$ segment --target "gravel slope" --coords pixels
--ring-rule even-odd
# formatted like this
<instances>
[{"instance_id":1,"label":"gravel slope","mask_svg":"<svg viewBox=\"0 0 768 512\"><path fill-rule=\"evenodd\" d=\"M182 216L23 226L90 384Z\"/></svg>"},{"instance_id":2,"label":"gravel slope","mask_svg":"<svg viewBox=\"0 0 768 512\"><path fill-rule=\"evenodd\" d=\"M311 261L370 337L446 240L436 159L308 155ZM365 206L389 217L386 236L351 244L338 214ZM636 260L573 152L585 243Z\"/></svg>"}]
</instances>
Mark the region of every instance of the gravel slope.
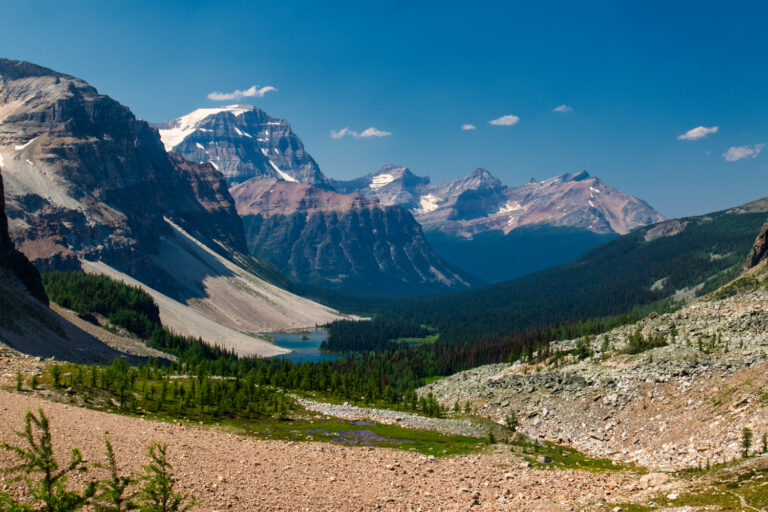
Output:
<instances>
[{"instance_id":1,"label":"gravel slope","mask_svg":"<svg viewBox=\"0 0 768 512\"><path fill-rule=\"evenodd\" d=\"M144 453L152 440L169 443L170 458L185 490L204 499L204 504L195 510L324 511L381 510L565 511L602 500L621 501L634 484L627 475L568 471L545 471L528 468L509 456L500 453L432 460L418 454L387 449L346 447L315 443L289 443L259 440L215 430L146 421L49 402L25 395L0 391L0 440L14 440L13 431L21 429L25 411L43 406L53 426L54 444L62 455L71 447L80 447L87 461L102 461L102 440L104 432L109 432L121 466L135 471L145 462ZM0 489L18 494L18 487L3 474L0 478ZM0 453L0 467L11 461L6 453Z\"/></svg>"}]
</instances>

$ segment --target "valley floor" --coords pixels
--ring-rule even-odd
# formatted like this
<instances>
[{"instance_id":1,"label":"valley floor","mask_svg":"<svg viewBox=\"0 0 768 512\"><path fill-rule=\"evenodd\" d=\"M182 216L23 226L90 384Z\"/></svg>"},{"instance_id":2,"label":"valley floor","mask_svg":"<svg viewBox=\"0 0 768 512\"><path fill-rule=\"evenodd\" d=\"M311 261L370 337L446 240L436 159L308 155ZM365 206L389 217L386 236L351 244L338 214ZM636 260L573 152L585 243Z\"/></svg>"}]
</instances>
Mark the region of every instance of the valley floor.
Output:
<instances>
[{"instance_id":1,"label":"valley floor","mask_svg":"<svg viewBox=\"0 0 768 512\"><path fill-rule=\"evenodd\" d=\"M70 448L79 447L88 461L103 461L103 435L108 432L122 469L136 471L146 462L145 453L151 441L168 442L170 458L183 490L205 500L197 510L267 511L438 510L449 511L458 510L565 511L607 501L622 502L636 485L636 476L624 472L606 473L566 470L542 470L527 467L522 461L498 450L479 455L437 458L385 448L349 447L328 444L267 441L208 428L151 421L94 411L44 400L31 395L0 391L0 439L12 441L15 437L12 432L23 429L23 417L27 410L44 409L52 425L54 445L63 459ZM19 487L2 475L0 489L17 495ZM12 462L7 453L0 453L0 467Z\"/></svg>"}]
</instances>

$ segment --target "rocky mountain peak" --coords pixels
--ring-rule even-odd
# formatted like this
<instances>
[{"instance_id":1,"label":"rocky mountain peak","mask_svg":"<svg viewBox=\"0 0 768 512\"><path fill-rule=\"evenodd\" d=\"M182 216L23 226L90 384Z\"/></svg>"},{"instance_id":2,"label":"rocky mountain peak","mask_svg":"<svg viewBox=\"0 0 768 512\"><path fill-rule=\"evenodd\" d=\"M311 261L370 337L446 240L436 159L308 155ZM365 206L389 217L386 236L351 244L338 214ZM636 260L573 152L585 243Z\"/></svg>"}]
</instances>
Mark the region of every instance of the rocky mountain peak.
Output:
<instances>
[{"instance_id":1,"label":"rocky mountain peak","mask_svg":"<svg viewBox=\"0 0 768 512\"><path fill-rule=\"evenodd\" d=\"M29 62L23 61L0 58L0 78L9 81L13 81L25 78L29 78L45 76L56 78L74 79L75 78Z\"/></svg>"},{"instance_id":2,"label":"rocky mountain peak","mask_svg":"<svg viewBox=\"0 0 768 512\"><path fill-rule=\"evenodd\" d=\"M428 178L420 178L404 167L391 165L356 180L336 182L337 190L349 193L356 191L363 195L378 197L384 205L400 205L410 210L427 231L437 230L467 238L486 231L500 231L506 234L517 228L530 225L575 228L599 234L624 234L638 227L664 220L662 216L646 203L607 185L584 170L565 174L540 181L533 180L519 187L508 187L486 170L479 168L467 175L441 184L431 184Z\"/></svg>"},{"instance_id":3,"label":"rocky mountain peak","mask_svg":"<svg viewBox=\"0 0 768 512\"><path fill-rule=\"evenodd\" d=\"M134 268L142 257L158 250L161 236L168 229L165 218L173 219L191 232L226 243L245 251L244 237L230 196L216 181L222 177L212 167L176 161L166 153L157 131L134 116L130 110L79 79L27 63L4 61L0 65L0 160L3 165L10 234L20 250L41 267L79 267L81 259L104 260ZM219 223L223 215L233 222Z\"/></svg>"},{"instance_id":4,"label":"rocky mountain peak","mask_svg":"<svg viewBox=\"0 0 768 512\"><path fill-rule=\"evenodd\" d=\"M272 178L289 182L309 183L325 188L329 188L329 180L323 175L314 159L305 151L303 144L286 120L271 117L262 110L252 105L231 105L222 107L198 109L175 120L153 124L159 131L166 149L177 153L190 162L209 162L224 175L232 186L255 177Z\"/></svg>"}]
</instances>

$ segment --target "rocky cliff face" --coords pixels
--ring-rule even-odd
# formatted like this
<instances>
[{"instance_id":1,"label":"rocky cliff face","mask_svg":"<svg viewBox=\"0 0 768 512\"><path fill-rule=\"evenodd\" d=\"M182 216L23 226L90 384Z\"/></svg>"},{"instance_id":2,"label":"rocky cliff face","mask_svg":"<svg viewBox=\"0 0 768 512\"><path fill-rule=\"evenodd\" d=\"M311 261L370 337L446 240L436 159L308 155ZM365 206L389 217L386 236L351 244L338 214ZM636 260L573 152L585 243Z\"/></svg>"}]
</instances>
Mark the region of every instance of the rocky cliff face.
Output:
<instances>
[{"instance_id":1,"label":"rocky cliff face","mask_svg":"<svg viewBox=\"0 0 768 512\"><path fill-rule=\"evenodd\" d=\"M415 177L407 168L386 166L377 172L356 180L334 183L338 190L348 192L356 191L367 197L378 197L384 205L401 205L409 209L426 231L437 230L464 238L488 231L499 231L505 233L524 226L541 226L575 228L599 234L625 234L638 227L661 221L665 218L643 201L610 187L600 180L584 172L565 174L539 182L534 180L521 187L507 187L485 170L479 168L469 175L443 184L431 184L428 178Z\"/></svg>"},{"instance_id":2,"label":"rocky cliff face","mask_svg":"<svg viewBox=\"0 0 768 512\"><path fill-rule=\"evenodd\" d=\"M259 336L261 332L310 327L340 318L337 312L287 292L253 273L266 267L247 258L244 231L225 180L212 164L192 162L166 152L156 129L135 118L128 108L97 92L83 80L19 61L0 60L0 162L6 182L5 195L11 240L40 268L65 267L105 274L143 288L158 302L162 323L178 334L195 336L244 356L270 356L285 351ZM0 300L0 313L7 305Z\"/></svg>"},{"instance_id":3,"label":"rocky cliff face","mask_svg":"<svg viewBox=\"0 0 768 512\"><path fill-rule=\"evenodd\" d=\"M762 227L761 231L757 238L753 247L748 256L746 266L747 269L757 266L762 261L768 259L768 220Z\"/></svg>"},{"instance_id":4,"label":"rocky cliff face","mask_svg":"<svg viewBox=\"0 0 768 512\"><path fill-rule=\"evenodd\" d=\"M271 179L254 179L231 188L238 211L243 218L249 247L255 256L269 261L295 280L333 288L370 293L413 293L465 288L474 284L474 280L442 261L429 247L419 225L405 209L395 206L382 206L376 198L365 198L358 194L341 194L307 185Z\"/></svg>"},{"instance_id":5,"label":"rocky cliff face","mask_svg":"<svg viewBox=\"0 0 768 512\"><path fill-rule=\"evenodd\" d=\"M211 240L219 240L241 250L245 249L243 234L221 177L212 166L201 166L168 156L156 131L145 122L136 119L129 109L97 91L82 80L28 63L0 59L0 158L5 172L7 208L11 236L21 250L40 267L77 267L79 258L107 261L130 270L140 267L142 255L158 251L160 236L168 230L164 218L172 219L189 231Z\"/></svg>"},{"instance_id":6,"label":"rocky cliff face","mask_svg":"<svg viewBox=\"0 0 768 512\"><path fill-rule=\"evenodd\" d=\"M12 279L15 278L19 280L34 298L47 305L48 299L41 281L40 275L36 268L29 261L26 257L15 249L9 235L7 220L5 213L5 207L4 192L2 178L2 169L0 166L0 277L4 273ZM4 281L7 277L2 277Z\"/></svg>"},{"instance_id":7,"label":"rocky cliff face","mask_svg":"<svg viewBox=\"0 0 768 512\"><path fill-rule=\"evenodd\" d=\"M270 117L265 112L251 105L231 105L226 107L198 109L176 120L154 124L159 130L166 149L182 155L186 160L199 163L208 162L223 173L230 184L241 183L255 177L269 177L281 180L313 184L320 187L327 187L330 183L320 170L317 164L305 150L302 142L293 132L287 121Z\"/></svg>"}]
</instances>

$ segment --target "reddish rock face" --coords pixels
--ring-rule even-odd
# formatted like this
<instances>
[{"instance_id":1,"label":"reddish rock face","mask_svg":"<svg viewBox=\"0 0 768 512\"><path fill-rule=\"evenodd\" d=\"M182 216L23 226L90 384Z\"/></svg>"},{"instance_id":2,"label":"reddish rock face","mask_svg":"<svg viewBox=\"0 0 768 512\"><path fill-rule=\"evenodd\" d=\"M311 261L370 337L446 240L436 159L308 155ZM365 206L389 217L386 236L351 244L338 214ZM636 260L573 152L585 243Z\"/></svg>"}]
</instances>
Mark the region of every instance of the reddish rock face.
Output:
<instances>
[{"instance_id":1,"label":"reddish rock face","mask_svg":"<svg viewBox=\"0 0 768 512\"><path fill-rule=\"evenodd\" d=\"M747 259L746 267L751 268L757 266L762 261L768 259L768 221L763 226Z\"/></svg>"},{"instance_id":2,"label":"reddish rock face","mask_svg":"<svg viewBox=\"0 0 768 512\"><path fill-rule=\"evenodd\" d=\"M103 95L82 80L28 63L0 59L0 104L3 114L0 124L0 149L6 183L5 193L10 234L16 245L40 268L70 268L79 266L79 259L103 260L130 270L141 266L142 256L157 252L160 238L168 229L165 217L204 239L216 239L240 251L246 250L242 226L221 175L210 165L201 166L167 155L156 130L134 116L128 108Z\"/></svg>"},{"instance_id":3,"label":"reddish rock face","mask_svg":"<svg viewBox=\"0 0 768 512\"><path fill-rule=\"evenodd\" d=\"M420 226L406 209L395 206L382 206L376 198L366 198L356 194L341 194L306 184L269 179L253 179L231 188L239 214L243 217L249 249L255 257L267 260L289 276L302 282L334 288L366 293L386 293L397 294L467 288L476 283L475 279L452 267L435 254L427 243Z\"/></svg>"}]
</instances>

